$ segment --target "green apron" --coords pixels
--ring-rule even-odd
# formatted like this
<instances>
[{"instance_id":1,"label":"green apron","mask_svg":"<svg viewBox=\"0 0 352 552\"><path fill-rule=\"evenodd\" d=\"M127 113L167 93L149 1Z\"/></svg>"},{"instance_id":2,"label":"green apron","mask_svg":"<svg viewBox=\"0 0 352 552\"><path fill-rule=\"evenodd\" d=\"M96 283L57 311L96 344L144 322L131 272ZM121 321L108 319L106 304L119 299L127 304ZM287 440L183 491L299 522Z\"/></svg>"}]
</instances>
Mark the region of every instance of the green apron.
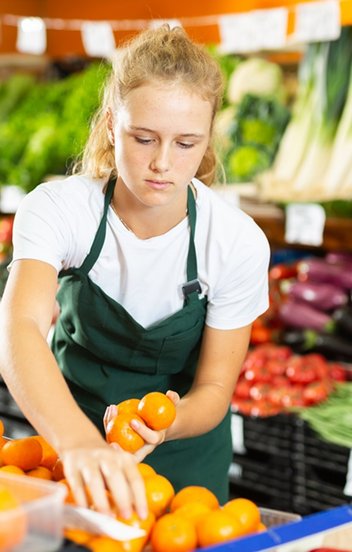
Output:
<instances>
[{"instance_id":1,"label":"green apron","mask_svg":"<svg viewBox=\"0 0 352 552\"><path fill-rule=\"evenodd\" d=\"M145 328L135 321L127 311L89 278L88 274L98 258L105 240L108 207L114 191L115 180L110 180L106 191L103 215L90 251L80 267L61 271L59 275L60 285L58 296L61 313L56 325L52 343L52 349L73 395L82 409L103 433L103 416L107 405L116 404L128 398L141 398L146 392L176 390L182 397L191 387L197 364L205 321L207 297L199 297L196 255L194 241L196 218L196 209L194 197L190 187L188 189L188 205L190 236L187 264L187 283L184 287L184 304L182 309L160 322ZM161 444L145 461L172 481L176 491L187 485L203 485L213 491L223 504L228 498L228 471L232 457L230 417L229 411L223 421L207 434L193 438L174 440ZM205 404L202 416L207 416Z\"/></svg>"}]
</instances>

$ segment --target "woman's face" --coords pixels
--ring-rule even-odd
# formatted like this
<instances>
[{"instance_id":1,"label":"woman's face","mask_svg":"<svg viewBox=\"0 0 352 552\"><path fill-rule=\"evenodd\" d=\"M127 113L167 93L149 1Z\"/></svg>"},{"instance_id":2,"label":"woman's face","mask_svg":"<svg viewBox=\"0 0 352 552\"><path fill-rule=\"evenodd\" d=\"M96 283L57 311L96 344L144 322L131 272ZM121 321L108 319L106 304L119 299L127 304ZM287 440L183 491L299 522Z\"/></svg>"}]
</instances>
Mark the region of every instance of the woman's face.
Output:
<instances>
[{"instance_id":1,"label":"woman's face","mask_svg":"<svg viewBox=\"0 0 352 552\"><path fill-rule=\"evenodd\" d=\"M148 206L165 205L184 197L185 189L196 173L209 143L212 118L212 106L199 95L179 85L170 85L160 82L151 82L131 91L115 113L112 129L114 135L116 164L120 183L128 188L137 201Z\"/></svg>"}]
</instances>

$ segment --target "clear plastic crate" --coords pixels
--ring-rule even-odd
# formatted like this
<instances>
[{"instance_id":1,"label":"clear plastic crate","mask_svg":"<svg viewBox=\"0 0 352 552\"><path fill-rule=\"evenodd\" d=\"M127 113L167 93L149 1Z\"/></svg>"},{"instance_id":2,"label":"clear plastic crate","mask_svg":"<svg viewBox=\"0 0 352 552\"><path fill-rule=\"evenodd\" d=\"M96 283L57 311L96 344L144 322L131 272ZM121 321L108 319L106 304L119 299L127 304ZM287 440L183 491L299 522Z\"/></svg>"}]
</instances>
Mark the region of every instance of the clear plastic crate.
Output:
<instances>
[{"instance_id":1,"label":"clear plastic crate","mask_svg":"<svg viewBox=\"0 0 352 552\"><path fill-rule=\"evenodd\" d=\"M53 552L59 549L63 539L63 505L67 490L64 485L31 477L4 473L0 473L0 486L4 486L10 490L20 503L20 507L0 512L0 549L10 552ZM9 547L6 543L7 536L11 531L15 528L13 543Z\"/></svg>"},{"instance_id":2,"label":"clear plastic crate","mask_svg":"<svg viewBox=\"0 0 352 552\"><path fill-rule=\"evenodd\" d=\"M265 508L260 507L261 516L261 520L264 525L268 528L274 527L295 521L299 521L302 517L300 515L293 513L286 512L278 510Z\"/></svg>"}]
</instances>

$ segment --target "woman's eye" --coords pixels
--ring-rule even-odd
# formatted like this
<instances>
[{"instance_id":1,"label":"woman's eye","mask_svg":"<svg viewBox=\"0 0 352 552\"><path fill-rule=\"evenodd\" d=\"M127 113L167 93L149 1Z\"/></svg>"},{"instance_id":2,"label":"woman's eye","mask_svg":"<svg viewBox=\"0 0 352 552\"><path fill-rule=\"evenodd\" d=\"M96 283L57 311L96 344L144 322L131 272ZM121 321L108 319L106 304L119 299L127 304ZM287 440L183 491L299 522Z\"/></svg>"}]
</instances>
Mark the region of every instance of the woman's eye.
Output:
<instances>
[{"instance_id":1,"label":"woman's eye","mask_svg":"<svg viewBox=\"0 0 352 552\"><path fill-rule=\"evenodd\" d=\"M191 143L178 142L178 144L181 148L188 149L192 148L194 145L195 144Z\"/></svg>"},{"instance_id":2,"label":"woman's eye","mask_svg":"<svg viewBox=\"0 0 352 552\"><path fill-rule=\"evenodd\" d=\"M148 138L144 138L138 137L136 135L135 139L138 143L142 144L147 145L151 143L152 143L152 139Z\"/></svg>"}]
</instances>

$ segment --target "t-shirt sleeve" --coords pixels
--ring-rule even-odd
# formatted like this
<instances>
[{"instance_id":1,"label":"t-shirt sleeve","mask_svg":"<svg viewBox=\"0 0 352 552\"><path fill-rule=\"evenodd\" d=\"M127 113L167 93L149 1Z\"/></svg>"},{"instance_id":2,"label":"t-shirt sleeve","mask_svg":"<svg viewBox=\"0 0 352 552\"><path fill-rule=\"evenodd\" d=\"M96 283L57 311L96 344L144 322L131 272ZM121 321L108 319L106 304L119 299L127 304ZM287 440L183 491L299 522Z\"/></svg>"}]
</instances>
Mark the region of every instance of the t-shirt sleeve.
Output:
<instances>
[{"instance_id":1,"label":"t-shirt sleeve","mask_svg":"<svg viewBox=\"0 0 352 552\"><path fill-rule=\"evenodd\" d=\"M61 203L58 194L44 185L39 185L22 200L16 213L14 222L13 235L13 257L9 269L14 261L21 259L30 259L43 261L49 263L59 272L63 266L63 264L70 246L70 238L71 234L67 218L64 207Z\"/></svg>"},{"instance_id":2,"label":"t-shirt sleeve","mask_svg":"<svg viewBox=\"0 0 352 552\"><path fill-rule=\"evenodd\" d=\"M213 295L208 304L206 322L208 326L218 329L234 329L242 327L251 323L268 309L269 304L268 281L268 271L270 256L270 249L266 236L253 220L249 219L238 240L236 240L223 266L220 277Z\"/></svg>"}]
</instances>

